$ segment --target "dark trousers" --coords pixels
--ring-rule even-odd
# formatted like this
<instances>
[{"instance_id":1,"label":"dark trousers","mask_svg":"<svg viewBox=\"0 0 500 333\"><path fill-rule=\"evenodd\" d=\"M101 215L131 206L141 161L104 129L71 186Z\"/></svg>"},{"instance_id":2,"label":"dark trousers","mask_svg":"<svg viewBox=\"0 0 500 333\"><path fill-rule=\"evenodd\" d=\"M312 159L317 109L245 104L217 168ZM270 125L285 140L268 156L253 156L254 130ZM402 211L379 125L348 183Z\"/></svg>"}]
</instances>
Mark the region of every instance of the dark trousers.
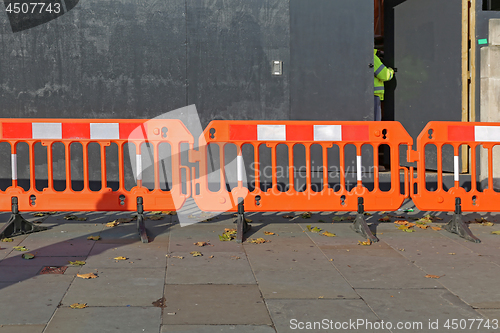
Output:
<instances>
[{"instance_id":1,"label":"dark trousers","mask_svg":"<svg viewBox=\"0 0 500 333\"><path fill-rule=\"evenodd\" d=\"M374 120L376 121L380 121L382 120L381 109L381 102L380 97L375 95L374 98Z\"/></svg>"}]
</instances>

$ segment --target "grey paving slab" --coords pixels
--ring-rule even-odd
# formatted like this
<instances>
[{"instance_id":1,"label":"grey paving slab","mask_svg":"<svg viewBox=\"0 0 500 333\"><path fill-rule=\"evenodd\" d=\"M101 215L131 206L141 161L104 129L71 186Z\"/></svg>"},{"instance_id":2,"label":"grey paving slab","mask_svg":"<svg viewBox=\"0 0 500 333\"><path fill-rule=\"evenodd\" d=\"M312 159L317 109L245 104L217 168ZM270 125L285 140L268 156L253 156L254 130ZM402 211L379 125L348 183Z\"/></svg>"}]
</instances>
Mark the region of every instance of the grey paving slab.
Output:
<instances>
[{"instance_id":1,"label":"grey paving slab","mask_svg":"<svg viewBox=\"0 0 500 333\"><path fill-rule=\"evenodd\" d=\"M387 289L383 290L367 289L365 290L357 289L361 296L365 301L382 320L393 323L394 328L398 322L422 323L416 331L416 326L412 326L412 329L398 329L397 332L426 332L447 331L443 326L448 319L470 319L481 318L481 316L473 309L447 290L441 289L433 290L423 289L417 290ZM429 319L432 323L438 320L438 330L429 328ZM481 332L489 332L486 330L473 330ZM470 330L461 330L465 332L470 332Z\"/></svg>"},{"instance_id":2,"label":"grey paving slab","mask_svg":"<svg viewBox=\"0 0 500 333\"><path fill-rule=\"evenodd\" d=\"M75 303L86 303L90 306L151 306L152 303L162 297L165 274L165 269L139 267L135 268L133 263L125 261L122 268L109 268L105 267L101 268L93 269L85 267L81 269L81 273L96 273L99 278L89 279L76 278L61 303L65 306Z\"/></svg>"},{"instance_id":3,"label":"grey paving slab","mask_svg":"<svg viewBox=\"0 0 500 333\"><path fill-rule=\"evenodd\" d=\"M4 259L6 257L13 251L13 247L15 246L19 246L19 245L27 236L28 235L23 235L21 236L17 236L12 238L13 242L0 242L0 260ZM0 227L1 229L1 224Z\"/></svg>"},{"instance_id":4,"label":"grey paving slab","mask_svg":"<svg viewBox=\"0 0 500 333\"><path fill-rule=\"evenodd\" d=\"M101 238L100 243L122 243L135 242L140 240L137 230L136 220L128 223L122 223L114 227L107 227L105 224L100 234ZM150 242L158 244L168 242L170 228L172 224L163 220L154 221L150 220L146 220L145 223L148 237Z\"/></svg>"},{"instance_id":5,"label":"grey paving slab","mask_svg":"<svg viewBox=\"0 0 500 333\"><path fill-rule=\"evenodd\" d=\"M500 289L493 286L492 284L500 275L500 266L493 263L476 262L450 258L448 263L422 261L418 263L424 270L430 274L441 276L438 282L455 294L459 296L463 301L476 308L500 308ZM484 287L488 285L492 287Z\"/></svg>"},{"instance_id":6,"label":"grey paving slab","mask_svg":"<svg viewBox=\"0 0 500 333\"><path fill-rule=\"evenodd\" d=\"M270 246L266 243L262 244L250 244L245 247L246 252L253 270L284 270L288 271L293 270L318 270L322 269L326 266L330 266L330 262L323 252L314 246L300 246L292 247L286 246L284 247Z\"/></svg>"},{"instance_id":7,"label":"grey paving slab","mask_svg":"<svg viewBox=\"0 0 500 333\"><path fill-rule=\"evenodd\" d=\"M186 333L201 333L199 332L208 333L227 332L250 333L276 333L275 329L270 326L266 325L162 325L161 333L171 332Z\"/></svg>"},{"instance_id":8,"label":"grey paving slab","mask_svg":"<svg viewBox=\"0 0 500 333\"><path fill-rule=\"evenodd\" d=\"M209 248L211 252L239 252L243 251L243 246L233 241L220 241L219 236L223 234L225 227L204 226L198 225L194 225L182 228L178 228L171 230L170 234L169 253L198 251L200 248L194 243L201 242L206 242L211 244L203 248ZM235 228L237 226L228 226L231 228Z\"/></svg>"},{"instance_id":9,"label":"grey paving slab","mask_svg":"<svg viewBox=\"0 0 500 333\"><path fill-rule=\"evenodd\" d=\"M161 319L161 309L154 307L90 307L83 309L58 308L44 333L59 333L63 332L82 333L94 332L105 333L113 332L128 333L146 332L153 333L159 332Z\"/></svg>"},{"instance_id":10,"label":"grey paving slab","mask_svg":"<svg viewBox=\"0 0 500 333\"><path fill-rule=\"evenodd\" d=\"M163 317L163 324L170 325L243 325L247 324L254 325L271 325L272 323L258 287L255 285L167 285L165 289L166 306L164 313L175 313L175 315L167 315Z\"/></svg>"},{"instance_id":11,"label":"grey paving slab","mask_svg":"<svg viewBox=\"0 0 500 333\"><path fill-rule=\"evenodd\" d=\"M46 325L10 325L4 326L0 325L0 333L42 333L45 328Z\"/></svg>"},{"instance_id":12,"label":"grey paving slab","mask_svg":"<svg viewBox=\"0 0 500 333\"><path fill-rule=\"evenodd\" d=\"M477 309L475 310L485 318L490 320L495 319L499 321L500 323L500 309Z\"/></svg>"},{"instance_id":13,"label":"grey paving slab","mask_svg":"<svg viewBox=\"0 0 500 333\"><path fill-rule=\"evenodd\" d=\"M21 259L21 252L19 252L18 256L9 258L2 261L0 261L0 282L17 282L29 279L37 275L44 266L69 266L69 261L82 260L86 259L83 257L36 257L30 260ZM79 267L72 267L64 273L69 276L74 273L74 268L79 269Z\"/></svg>"},{"instance_id":14,"label":"grey paving slab","mask_svg":"<svg viewBox=\"0 0 500 333\"><path fill-rule=\"evenodd\" d=\"M333 258L333 264L349 282L355 288L436 288L434 287L442 288L442 286L437 282L425 277L426 273L420 269L404 257L384 256L369 256L342 254L338 255L333 252L325 251L329 257Z\"/></svg>"},{"instance_id":15,"label":"grey paving slab","mask_svg":"<svg viewBox=\"0 0 500 333\"><path fill-rule=\"evenodd\" d=\"M42 238L34 238L35 234L31 235L24 240L20 245L26 247L32 253L39 257L44 256L61 256L66 257L70 256L81 257L86 257L89 253L95 242L87 239L88 235L82 235L74 233L68 233L65 237L45 236ZM15 256L18 254L14 251L7 256L7 258Z\"/></svg>"},{"instance_id":16,"label":"grey paving slab","mask_svg":"<svg viewBox=\"0 0 500 333\"><path fill-rule=\"evenodd\" d=\"M0 282L0 298L3 304L7 304L10 306L2 306L2 311L0 311L0 325L46 324L50 319L67 289L73 279L73 276L63 275L42 275L17 283Z\"/></svg>"},{"instance_id":17,"label":"grey paving slab","mask_svg":"<svg viewBox=\"0 0 500 333\"><path fill-rule=\"evenodd\" d=\"M244 252L214 252L202 250L204 247L196 250L202 252L203 256L199 257L193 257L189 252L178 252L174 254L185 258L181 259L172 257L167 259L167 267L166 284L256 284L254 275Z\"/></svg>"},{"instance_id":18,"label":"grey paving slab","mask_svg":"<svg viewBox=\"0 0 500 333\"><path fill-rule=\"evenodd\" d=\"M363 300L338 299L336 300L327 299L305 300L273 300L266 300L272 319L278 333L299 331L314 332L330 332L334 331L345 332L370 332L363 326L358 327L352 326L345 326L350 322L360 319L372 323L376 322L378 318L365 303ZM341 325L335 330L335 323L338 325L344 324L344 328L349 327L343 330ZM390 332L382 329L376 332ZM320 323L315 327L315 323Z\"/></svg>"},{"instance_id":19,"label":"grey paving slab","mask_svg":"<svg viewBox=\"0 0 500 333\"><path fill-rule=\"evenodd\" d=\"M112 268L117 267L122 267L124 262L120 261L118 262L112 258L115 258L121 256L128 258L127 262L133 262L133 267L143 267L147 268L156 267L165 267L166 263L167 244L159 242L142 243L140 240L135 240L128 244L124 243L101 243L99 240L93 247L86 261L86 267L108 267Z\"/></svg>"},{"instance_id":20,"label":"grey paving slab","mask_svg":"<svg viewBox=\"0 0 500 333\"><path fill-rule=\"evenodd\" d=\"M327 265L321 270L297 270L293 271L281 270L256 270L255 273L259 287L265 299L295 299L342 298L359 299L359 295L354 290L332 265Z\"/></svg>"}]
</instances>

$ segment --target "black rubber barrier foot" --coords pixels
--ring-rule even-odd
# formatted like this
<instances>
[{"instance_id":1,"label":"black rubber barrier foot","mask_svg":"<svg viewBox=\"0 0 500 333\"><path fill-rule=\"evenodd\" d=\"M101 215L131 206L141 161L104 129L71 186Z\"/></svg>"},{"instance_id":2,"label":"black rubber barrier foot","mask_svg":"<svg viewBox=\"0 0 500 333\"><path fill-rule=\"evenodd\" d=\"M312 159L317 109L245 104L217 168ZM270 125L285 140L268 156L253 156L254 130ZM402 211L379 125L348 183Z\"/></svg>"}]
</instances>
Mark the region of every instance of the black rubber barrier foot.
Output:
<instances>
[{"instance_id":1,"label":"black rubber barrier foot","mask_svg":"<svg viewBox=\"0 0 500 333\"><path fill-rule=\"evenodd\" d=\"M46 230L49 228L38 226L26 220L19 214L18 207L18 197L12 197L12 214L8 222L0 230L0 239L12 237L16 236L40 231Z\"/></svg>"},{"instance_id":2,"label":"black rubber barrier foot","mask_svg":"<svg viewBox=\"0 0 500 333\"><path fill-rule=\"evenodd\" d=\"M144 221L143 208L143 198L141 197L137 197L137 227L140 238L143 244L144 243L148 243L149 241Z\"/></svg>"},{"instance_id":3,"label":"black rubber barrier foot","mask_svg":"<svg viewBox=\"0 0 500 333\"><path fill-rule=\"evenodd\" d=\"M481 243L481 240L475 236L473 234L466 223L463 220L461 213L461 199L456 197L456 203L455 212L452 218L443 228L449 232L457 234L461 237L469 241L476 243Z\"/></svg>"},{"instance_id":4,"label":"black rubber barrier foot","mask_svg":"<svg viewBox=\"0 0 500 333\"><path fill-rule=\"evenodd\" d=\"M370 239L370 241L374 243L379 241L379 239L374 235L373 234L369 228L364 217L364 201L362 197L361 197L359 198L358 199L358 212L356 217L351 227L354 231L360 234L366 239Z\"/></svg>"},{"instance_id":5,"label":"black rubber barrier foot","mask_svg":"<svg viewBox=\"0 0 500 333\"><path fill-rule=\"evenodd\" d=\"M240 203L239 201L238 207L237 220L237 228L236 243L240 244L241 243L242 243L244 239L244 235L251 227L246 221L246 219L244 213L244 206L242 198Z\"/></svg>"}]
</instances>

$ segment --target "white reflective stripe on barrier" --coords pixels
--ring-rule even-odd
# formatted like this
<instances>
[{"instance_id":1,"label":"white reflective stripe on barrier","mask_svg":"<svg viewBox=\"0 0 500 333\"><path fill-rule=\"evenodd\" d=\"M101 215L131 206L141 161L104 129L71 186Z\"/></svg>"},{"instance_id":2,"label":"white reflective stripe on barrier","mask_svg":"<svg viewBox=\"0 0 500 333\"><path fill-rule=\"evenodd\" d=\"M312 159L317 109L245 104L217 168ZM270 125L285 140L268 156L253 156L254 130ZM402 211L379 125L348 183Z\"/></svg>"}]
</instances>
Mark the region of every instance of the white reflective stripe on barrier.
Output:
<instances>
[{"instance_id":1,"label":"white reflective stripe on barrier","mask_svg":"<svg viewBox=\"0 0 500 333\"><path fill-rule=\"evenodd\" d=\"M454 181L459 181L459 156L454 156Z\"/></svg>"},{"instance_id":2,"label":"white reflective stripe on barrier","mask_svg":"<svg viewBox=\"0 0 500 333\"><path fill-rule=\"evenodd\" d=\"M237 160L236 158L237 164L237 181L243 181L243 158L241 155L237 155Z\"/></svg>"},{"instance_id":3,"label":"white reflective stripe on barrier","mask_svg":"<svg viewBox=\"0 0 500 333\"><path fill-rule=\"evenodd\" d=\"M11 154L11 164L12 176L12 180L17 180L17 154Z\"/></svg>"},{"instance_id":4,"label":"white reflective stripe on barrier","mask_svg":"<svg viewBox=\"0 0 500 333\"><path fill-rule=\"evenodd\" d=\"M357 180L360 181L362 180L362 156L357 156Z\"/></svg>"},{"instance_id":5,"label":"white reflective stripe on barrier","mask_svg":"<svg viewBox=\"0 0 500 333\"><path fill-rule=\"evenodd\" d=\"M62 123L32 123L32 139L62 139Z\"/></svg>"},{"instance_id":6,"label":"white reflective stripe on barrier","mask_svg":"<svg viewBox=\"0 0 500 333\"><path fill-rule=\"evenodd\" d=\"M475 126L475 141L478 142L500 142L500 127L496 126Z\"/></svg>"},{"instance_id":7,"label":"white reflective stripe on barrier","mask_svg":"<svg viewBox=\"0 0 500 333\"><path fill-rule=\"evenodd\" d=\"M286 126L284 125L257 125L257 139L260 141L286 141Z\"/></svg>"},{"instance_id":8,"label":"white reflective stripe on barrier","mask_svg":"<svg viewBox=\"0 0 500 333\"><path fill-rule=\"evenodd\" d=\"M141 155L136 155L136 169L137 177L136 175L137 180L142 180L142 160Z\"/></svg>"},{"instance_id":9,"label":"white reflective stripe on barrier","mask_svg":"<svg viewBox=\"0 0 500 333\"><path fill-rule=\"evenodd\" d=\"M90 139L99 139L104 140L108 139L111 140L115 140L120 139L119 132L119 123L90 123Z\"/></svg>"},{"instance_id":10,"label":"white reflective stripe on barrier","mask_svg":"<svg viewBox=\"0 0 500 333\"><path fill-rule=\"evenodd\" d=\"M314 141L342 141L342 126L340 125L314 125Z\"/></svg>"}]
</instances>

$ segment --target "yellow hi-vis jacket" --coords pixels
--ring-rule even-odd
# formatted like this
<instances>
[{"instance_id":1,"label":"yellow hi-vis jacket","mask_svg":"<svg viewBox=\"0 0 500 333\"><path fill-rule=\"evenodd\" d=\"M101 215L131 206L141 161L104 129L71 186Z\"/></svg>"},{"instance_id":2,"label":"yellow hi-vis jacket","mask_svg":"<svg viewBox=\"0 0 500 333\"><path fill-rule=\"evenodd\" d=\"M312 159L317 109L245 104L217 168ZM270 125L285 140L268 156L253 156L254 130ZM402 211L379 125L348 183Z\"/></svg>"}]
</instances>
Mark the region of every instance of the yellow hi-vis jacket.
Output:
<instances>
[{"instance_id":1,"label":"yellow hi-vis jacket","mask_svg":"<svg viewBox=\"0 0 500 333\"><path fill-rule=\"evenodd\" d=\"M376 54L377 50L375 48L374 53L374 95L379 96L380 100L384 100L384 81L388 81L392 79L394 74L394 70L385 66Z\"/></svg>"}]
</instances>

